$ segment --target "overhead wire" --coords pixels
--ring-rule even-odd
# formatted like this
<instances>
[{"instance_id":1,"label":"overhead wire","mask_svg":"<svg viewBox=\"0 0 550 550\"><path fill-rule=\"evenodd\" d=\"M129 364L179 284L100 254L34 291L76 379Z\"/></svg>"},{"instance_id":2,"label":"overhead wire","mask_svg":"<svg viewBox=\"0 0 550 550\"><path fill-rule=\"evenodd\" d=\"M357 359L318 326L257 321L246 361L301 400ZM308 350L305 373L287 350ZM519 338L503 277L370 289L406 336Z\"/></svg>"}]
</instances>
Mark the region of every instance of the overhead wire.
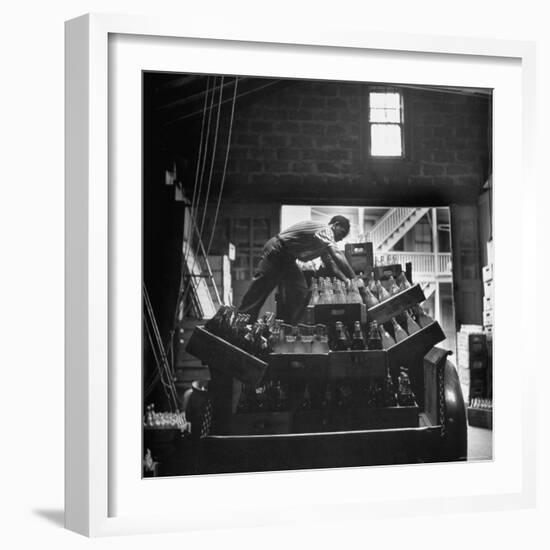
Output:
<instances>
[{"instance_id":1,"label":"overhead wire","mask_svg":"<svg viewBox=\"0 0 550 550\"><path fill-rule=\"evenodd\" d=\"M226 150L223 170L217 204L214 216L212 228L209 241L206 252L207 257L208 256L213 242L219 211L223 194L224 184L225 186L226 173L231 142L232 133L236 100L237 96L238 76L235 78L235 82L233 98L230 118Z\"/></svg>"},{"instance_id":2,"label":"overhead wire","mask_svg":"<svg viewBox=\"0 0 550 550\"><path fill-rule=\"evenodd\" d=\"M215 161L216 152L219 130L219 123L220 119L221 107L223 95L223 86L224 76L221 77L220 92L214 137L214 141L211 159L209 176L203 213L199 234L199 238L202 238L202 235L204 228L208 206L208 202L210 194L213 173Z\"/></svg>"},{"instance_id":3,"label":"overhead wire","mask_svg":"<svg viewBox=\"0 0 550 550\"><path fill-rule=\"evenodd\" d=\"M143 315L145 323L146 331L157 369L157 375L161 383L169 406L172 411L174 410L173 398L171 389L169 383L165 381L165 373L162 364L161 360L157 351L155 345L150 329L148 325L146 315ZM145 396L152 391L151 385L149 392L145 392Z\"/></svg>"},{"instance_id":4,"label":"overhead wire","mask_svg":"<svg viewBox=\"0 0 550 550\"><path fill-rule=\"evenodd\" d=\"M236 97L241 98L277 84L281 81L279 80L275 80L246 91L241 93ZM201 110L198 110L193 112L179 117L173 118L163 124L163 126L169 126L178 123L182 121L200 114ZM227 99L222 103L228 103L232 99Z\"/></svg>"},{"instance_id":5,"label":"overhead wire","mask_svg":"<svg viewBox=\"0 0 550 550\"><path fill-rule=\"evenodd\" d=\"M202 155L207 106L210 83L210 76L208 76L206 86L203 109L203 113L197 158L195 170L195 177L191 205L189 209L189 214L191 217L192 228L194 227L193 212L196 204L197 196L197 192ZM180 269L180 279L178 293L174 315L173 328L171 332L171 340L173 340L173 335L177 322L178 314L184 291L185 272L187 269L187 261L190 249L189 242L184 253L182 252L182 259ZM185 222L183 226L182 243L185 242ZM193 237L193 228L189 237L190 242ZM211 91L214 93L214 86Z\"/></svg>"},{"instance_id":6,"label":"overhead wire","mask_svg":"<svg viewBox=\"0 0 550 550\"><path fill-rule=\"evenodd\" d=\"M216 119L211 157L210 160L210 167L207 186L204 203L200 228L197 231L196 220L199 218L191 215L191 221L198 233L197 236L207 262L207 256L202 243L202 235L206 218L214 168L218 137L219 133L219 125L223 95L223 84L224 78L222 75L220 83L220 93L218 103L218 109ZM194 255L190 273L193 278L193 273L200 253ZM207 140L209 133L213 101L215 92L213 90L209 118L209 125L207 133ZM192 285L190 283L183 292L183 301L187 297ZM202 182L206 161L206 154L203 160L203 167L201 173L200 185ZM197 205L197 214L199 207Z\"/></svg>"},{"instance_id":7,"label":"overhead wire","mask_svg":"<svg viewBox=\"0 0 550 550\"><path fill-rule=\"evenodd\" d=\"M210 106L208 110L208 120L205 140L204 141L204 154L201 160L200 175L198 179L198 188L196 204L194 209L190 209L189 215L192 226L194 228L196 224L195 220L199 211L203 183L206 166L206 161L208 154L210 135L212 112L216 88L216 77L214 77L212 88L212 93L210 101ZM186 300L193 283L190 281L186 288L184 288L182 295L181 300ZM186 252L184 269L187 270L187 260L191 251L191 245L192 237L190 237ZM195 266L196 256L195 254L193 261L193 265L190 271L190 276L193 277L193 271Z\"/></svg>"},{"instance_id":8,"label":"overhead wire","mask_svg":"<svg viewBox=\"0 0 550 550\"><path fill-rule=\"evenodd\" d=\"M165 389L168 388L168 393L173 401L173 405L177 410L177 394L173 379L173 374L170 369L156 320L145 283L142 283L142 292L148 316L146 319L146 327L157 366L161 374L161 380ZM150 330L147 324L147 318L152 328L154 342L151 336ZM166 383L162 378L163 371L168 380ZM157 349L154 347L156 342Z\"/></svg>"}]
</instances>

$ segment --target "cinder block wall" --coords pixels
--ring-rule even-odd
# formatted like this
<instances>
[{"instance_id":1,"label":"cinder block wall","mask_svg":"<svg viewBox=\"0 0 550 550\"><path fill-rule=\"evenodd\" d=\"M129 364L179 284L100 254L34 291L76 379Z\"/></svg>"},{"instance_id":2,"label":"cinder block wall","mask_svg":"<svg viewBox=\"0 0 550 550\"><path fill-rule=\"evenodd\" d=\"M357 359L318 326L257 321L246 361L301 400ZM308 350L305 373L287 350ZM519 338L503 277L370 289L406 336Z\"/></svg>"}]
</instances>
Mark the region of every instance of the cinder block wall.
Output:
<instances>
[{"instance_id":1,"label":"cinder block wall","mask_svg":"<svg viewBox=\"0 0 550 550\"><path fill-rule=\"evenodd\" d=\"M261 95L237 103L224 197L238 200L289 200L311 202L333 200L359 202L367 204L386 205L410 203L420 204L442 204L475 202L489 171L488 145L489 98L404 88L407 141L407 158L402 160L368 159L364 137L366 114L364 98L367 92L365 84L287 81L271 89L263 90Z\"/></svg>"}]
</instances>

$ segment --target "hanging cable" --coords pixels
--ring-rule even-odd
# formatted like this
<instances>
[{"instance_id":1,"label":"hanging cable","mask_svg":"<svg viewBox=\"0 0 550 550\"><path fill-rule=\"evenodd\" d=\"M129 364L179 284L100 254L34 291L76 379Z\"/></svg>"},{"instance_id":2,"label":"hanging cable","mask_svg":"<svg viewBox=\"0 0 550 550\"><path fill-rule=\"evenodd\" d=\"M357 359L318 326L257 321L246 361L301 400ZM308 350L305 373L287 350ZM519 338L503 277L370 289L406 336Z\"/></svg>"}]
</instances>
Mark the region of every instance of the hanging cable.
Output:
<instances>
[{"instance_id":1,"label":"hanging cable","mask_svg":"<svg viewBox=\"0 0 550 550\"><path fill-rule=\"evenodd\" d=\"M188 210L191 217L196 204L197 196L197 192L204 140L204 134L208 99L210 83L210 76L208 76L206 86L203 108L203 113L201 125L201 130L195 172L195 178L191 204ZM181 250L182 260L180 264L180 275L178 291L174 313L172 329L170 333L171 342L173 342L174 334L177 324L178 318L178 314L183 296L185 281L185 274L190 247L189 245L184 252ZM185 223L184 221L182 235L182 246L185 241ZM193 236L193 230L188 238L191 240ZM211 92L214 94L214 87Z\"/></svg>"},{"instance_id":2,"label":"hanging cable","mask_svg":"<svg viewBox=\"0 0 550 550\"><path fill-rule=\"evenodd\" d=\"M161 361L156 350L151 331L148 325L146 316L144 315L145 326L149 341L150 345L157 368L158 376L162 385L167 401L171 411L174 412L173 399L172 392L170 388L170 384L165 381L165 374L163 366Z\"/></svg>"},{"instance_id":3,"label":"hanging cable","mask_svg":"<svg viewBox=\"0 0 550 550\"><path fill-rule=\"evenodd\" d=\"M199 187L196 206L195 210L192 214L193 218L196 219L200 207L200 203L202 187L206 165L206 160L208 155L208 151L210 138L210 132L212 113L214 101L215 92L216 84L216 76L214 80L213 88L209 110L208 119L207 132L205 142L205 151L204 153L199 181Z\"/></svg>"},{"instance_id":4,"label":"hanging cable","mask_svg":"<svg viewBox=\"0 0 550 550\"><path fill-rule=\"evenodd\" d=\"M211 161L209 177L206 195L206 199L200 229L196 225L196 220L192 219L191 222L195 224L195 228L198 232L199 243L206 261L208 263L208 256L212 244L217 217L219 210L221 199L221 191L218 195L216 208L216 212L210 235L209 243L206 251L202 242L202 237L207 211L208 199L210 194L217 143L217 139L219 134L219 123L221 110L221 106L223 102L223 76L221 82L217 116L216 123L213 151ZM222 180L221 190L223 190L227 165L229 148L234 116L234 111L237 89L238 77L235 77L234 84L235 85L232 106L226 151ZM198 254L198 252L195 256L191 270L191 277L193 272ZM215 287L218 303L222 302ZM189 311L191 306L189 305L184 314L185 316ZM210 268L209 275L211 275Z\"/></svg>"},{"instance_id":5,"label":"hanging cable","mask_svg":"<svg viewBox=\"0 0 550 550\"><path fill-rule=\"evenodd\" d=\"M223 86L224 76L221 77L220 93L218 103L218 108L214 133L214 138L210 163L210 167L207 187L206 192L200 230L199 228L197 237L201 243L202 241L202 235L206 218L213 174L219 130L219 124L223 94ZM190 276L193 277L193 274L199 255L198 253L194 255L192 265L190 271ZM192 284L188 284L183 294L183 300L187 297L191 288ZM212 108L214 95L213 91L209 119L209 124L208 131L210 128L210 116L212 112ZM197 218L196 216L191 215L191 223L194 224ZM201 185L204 174L205 164L203 161L203 169L201 175ZM208 140L209 131L206 136ZM197 214L198 212L199 206L197 206ZM208 261L206 256L205 259Z\"/></svg>"},{"instance_id":6,"label":"hanging cable","mask_svg":"<svg viewBox=\"0 0 550 550\"><path fill-rule=\"evenodd\" d=\"M275 85L279 83L279 80L274 80L276 81L266 83L248 91L242 92L238 95L238 98L244 97L248 95L253 94L261 90ZM173 118L163 124L164 127L179 123L186 119L191 118L195 116L201 112L200 110L192 113L175 118ZM232 100L228 99L223 102L226 103Z\"/></svg>"},{"instance_id":7,"label":"hanging cable","mask_svg":"<svg viewBox=\"0 0 550 550\"><path fill-rule=\"evenodd\" d=\"M159 373L159 377L170 406L173 410L177 409L177 394L173 380L173 378L162 355L161 350L162 349L158 344L157 340L155 348L154 328L152 337L151 333L151 329L147 323L147 318L145 318L145 323L154 358L157 365L157 369ZM154 319L149 318L149 322L153 328L155 325Z\"/></svg>"},{"instance_id":8,"label":"hanging cable","mask_svg":"<svg viewBox=\"0 0 550 550\"><path fill-rule=\"evenodd\" d=\"M208 202L210 194L213 172L214 168L217 144L218 137L219 131L219 125L223 92L223 84L224 78L222 75L221 79L220 92L217 114L213 148L212 152L208 182L205 200L203 213L201 225L199 233L199 238L202 238L206 217L208 206Z\"/></svg>"},{"instance_id":9,"label":"hanging cable","mask_svg":"<svg viewBox=\"0 0 550 550\"><path fill-rule=\"evenodd\" d=\"M164 373L168 380L167 384L169 392L172 396L174 406L177 408L177 394L173 379L173 374L168 363L164 348L154 313L145 284L143 282L142 289L143 295L147 313L152 328L154 338L156 342L159 359L155 351L153 340L151 343L155 359L163 368ZM145 324L150 337L150 332L147 323Z\"/></svg>"},{"instance_id":10,"label":"hanging cable","mask_svg":"<svg viewBox=\"0 0 550 550\"><path fill-rule=\"evenodd\" d=\"M237 95L238 77L235 77L235 82L233 98L228 132L228 136L223 170L218 198L213 223L212 230L206 252L207 257L209 255L214 236L216 226L225 182L229 153L231 142L232 132L234 117L234 113Z\"/></svg>"},{"instance_id":11,"label":"hanging cable","mask_svg":"<svg viewBox=\"0 0 550 550\"><path fill-rule=\"evenodd\" d=\"M210 106L208 110L208 119L206 136L205 141L204 154L202 160L202 165L200 169L200 176L198 180L198 188L197 199L194 210L190 210L190 217L192 225L197 216L200 207L200 203L202 188L206 166L206 162L209 147L211 122L216 86L216 77L214 77L212 88L212 93L210 101ZM191 243L192 239L190 237L185 257L185 268L187 268L187 261L191 248ZM190 282L183 291L182 300L186 299L192 285ZM196 256L193 261L193 265L191 271L191 277L195 264Z\"/></svg>"}]
</instances>

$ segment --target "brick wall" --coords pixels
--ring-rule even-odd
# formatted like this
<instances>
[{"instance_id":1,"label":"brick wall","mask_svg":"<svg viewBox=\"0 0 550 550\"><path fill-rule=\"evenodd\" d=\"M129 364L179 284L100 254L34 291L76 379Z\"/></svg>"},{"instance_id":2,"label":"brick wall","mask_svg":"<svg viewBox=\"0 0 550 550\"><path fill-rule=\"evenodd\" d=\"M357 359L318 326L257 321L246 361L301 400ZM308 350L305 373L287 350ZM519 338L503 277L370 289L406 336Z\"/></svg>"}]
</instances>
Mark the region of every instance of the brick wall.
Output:
<instances>
[{"instance_id":1,"label":"brick wall","mask_svg":"<svg viewBox=\"0 0 550 550\"><path fill-rule=\"evenodd\" d=\"M475 201L488 174L488 122L489 102L487 98L421 90L405 89L408 158L401 160L369 160L364 153L363 100L366 88L360 84L287 81L255 98L237 102L224 198L243 200L324 202L338 200L380 205L405 204L444 204Z\"/></svg>"}]
</instances>

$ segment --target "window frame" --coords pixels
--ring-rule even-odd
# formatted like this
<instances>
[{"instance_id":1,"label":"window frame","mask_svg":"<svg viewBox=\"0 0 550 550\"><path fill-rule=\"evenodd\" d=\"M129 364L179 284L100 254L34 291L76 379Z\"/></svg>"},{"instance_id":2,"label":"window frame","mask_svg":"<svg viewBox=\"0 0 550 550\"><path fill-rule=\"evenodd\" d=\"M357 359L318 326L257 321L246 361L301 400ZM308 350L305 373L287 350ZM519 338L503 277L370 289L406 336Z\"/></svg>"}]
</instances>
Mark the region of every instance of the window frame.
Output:
<instances>
[{"instance_id":1,"label":"window frame","mask_svg":"<svg viewBox=\"0 0 550 550\"><path fill-rule=\"evenodd\" d=\"M408 99L407 89L397 85L366 84L362 96L361 132L362 140L361 146L364 163L378 162L382 163L395 162L403 162L412 160L410 153L410 139L411 125L409 120ZM371 125L377 123L371 123L370 118L370 93L379 91L392 92L394 91L400 95L402 121L398 124L401 128L401 155L397 156L381 155L372 155L371 148Z\"/></svg>"}]
</instances>

